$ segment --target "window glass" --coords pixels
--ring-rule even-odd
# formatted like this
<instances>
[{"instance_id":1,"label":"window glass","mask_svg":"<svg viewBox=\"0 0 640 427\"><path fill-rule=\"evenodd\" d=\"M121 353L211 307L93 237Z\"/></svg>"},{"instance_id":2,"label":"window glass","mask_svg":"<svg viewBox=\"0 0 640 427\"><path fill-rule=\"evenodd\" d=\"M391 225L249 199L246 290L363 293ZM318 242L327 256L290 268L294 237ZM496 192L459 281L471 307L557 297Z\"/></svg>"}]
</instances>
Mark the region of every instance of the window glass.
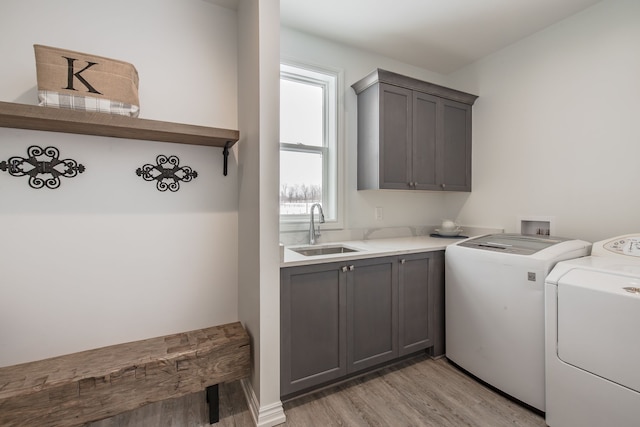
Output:
<instances>
[{"instance_id":1,"label":"window glass","mask_svg":"<svg viewBox=\"0 0 640 427\"><path fill-rule=\"evenodd\" d=\"M286 223L307 222L310 208L314 203L321 203L327 222L337 221L337 178L337 74L308 67L301 67L281 64L280 91L280 213L281 221Z\"/></svg>"},{"instance_id":2,"label":"window glass","mask_svg":"<svg viewBox=\"0 0 640 427\"><path fill-rule=\"evenodd\" d=\"M281 143L304 144L314 146L323 146L323 87L302 82L298 82L285 79L281 79L280 94L281 106L280 139Z\"/></svg>"}]
</instances>

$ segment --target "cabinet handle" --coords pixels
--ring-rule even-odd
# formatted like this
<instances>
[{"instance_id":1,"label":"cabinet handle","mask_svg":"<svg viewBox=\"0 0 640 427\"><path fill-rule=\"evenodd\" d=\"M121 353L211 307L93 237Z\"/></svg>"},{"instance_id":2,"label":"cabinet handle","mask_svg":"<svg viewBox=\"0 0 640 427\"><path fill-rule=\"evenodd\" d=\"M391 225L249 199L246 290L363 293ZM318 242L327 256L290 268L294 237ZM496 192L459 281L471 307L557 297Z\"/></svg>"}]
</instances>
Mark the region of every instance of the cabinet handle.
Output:
<instances>
[{"instance_id":1,"label":"cabinet handle","mask_svg":"<svg viewBox=\"0 0 640 427\"><path fill-rule=\"evenodd\" d=\"M442 186L441 187L444 189L446 186L444 183L440 185Z\"/></svg>"},{"instance_id":2,"label":"cabinet handle","mask_svg":"<svg viewBox=\"0 0 640 427\"><path fill-rule=\"evenodd\" d=\"M341 266L341 271L346 273L348 269L347 270L347 266L343 266L342 268Z\"/></svg>"},{"instance_id":3,"label":"cabinet handle","mask_svg":"<svg viewBox=\"0 0 640 427\"><path fill-rule=\"evenodd\" d=\"M406 260L405 259L401 259L400 262L401 264L405 264Z\"/></svg>"},{"instance_id":4,"label":"cabinet handle","mask_svg":"<svg viewBox=\"0 0 640 427\"><path fill-rule=\"evenodd\" d=\"M349 271L353 271L354 269L354 265L350 265L349 267Z\"/></svg>"}]
</instances>

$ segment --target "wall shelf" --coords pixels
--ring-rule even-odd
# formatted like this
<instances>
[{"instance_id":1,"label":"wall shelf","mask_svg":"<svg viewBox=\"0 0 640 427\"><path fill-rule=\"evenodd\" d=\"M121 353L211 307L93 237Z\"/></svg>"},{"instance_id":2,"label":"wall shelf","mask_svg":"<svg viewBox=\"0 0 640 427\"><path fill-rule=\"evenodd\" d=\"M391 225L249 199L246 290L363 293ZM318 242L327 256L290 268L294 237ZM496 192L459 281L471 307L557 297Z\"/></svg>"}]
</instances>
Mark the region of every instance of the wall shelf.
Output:
<instances>
[{"instance_id":1,"label":"wall shelf","mask_svg":"<svg viewBox=\"0 0 640 427\"><path fill-rule=\"evenodd\" d=\"M101 113L96 113L4 102L0 102L0 127L5 127L101 136L200 145L219 147L225 147L228 141L231 147L239 138L239 131L224 129L167 122L144 119Z\"/></svg>"},{"instance_id":2,"label":"wall shelf","mask_svg":"<svg viewBox=\"0 0 640 427\"><path fill-rule=\"evenodd\" d=\"M239 138L239 131L193 125L143 119L109 114L88 112L5 102L0 102L0 127L4 127L35 130L90 135L153 141L220 147L224 149L225 175L228 150Z\"/></svg>"}]
</instances>

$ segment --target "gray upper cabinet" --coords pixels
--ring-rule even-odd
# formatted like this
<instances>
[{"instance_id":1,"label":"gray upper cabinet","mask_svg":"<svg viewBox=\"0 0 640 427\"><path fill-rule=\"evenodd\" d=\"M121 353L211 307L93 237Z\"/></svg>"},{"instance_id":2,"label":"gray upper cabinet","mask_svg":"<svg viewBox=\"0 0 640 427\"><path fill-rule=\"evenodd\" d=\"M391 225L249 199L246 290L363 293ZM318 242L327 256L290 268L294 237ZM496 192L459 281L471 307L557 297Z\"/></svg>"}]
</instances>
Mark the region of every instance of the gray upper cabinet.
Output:
<instances>
[{"instance_id":1,"label":"gray upper cabinet","mask_svg":"<svg viewBox=\"0 0 640 427\"><path fill-rule=\"evenodd\" d=\"M477 96L458 91L383 70L379 68L352 86L358 96L358 189L403 189L461 191L471 191L471 108Z\"/></svg>"},{"instance_id":2,"label":"gray upper cabinet","mask_svg":"<svg viewBox=\"0 0 640 427\"><path fill-rule=\"evenodd\" d=\"M441 105L442 125L440 128L442 135L440 139L442 143L439 153L440 159L436 164L441 168L438 175L440 179L438 184L444 191L471 191L471 106L456 101L442 100Z\"/></svg>"}]
</instances>

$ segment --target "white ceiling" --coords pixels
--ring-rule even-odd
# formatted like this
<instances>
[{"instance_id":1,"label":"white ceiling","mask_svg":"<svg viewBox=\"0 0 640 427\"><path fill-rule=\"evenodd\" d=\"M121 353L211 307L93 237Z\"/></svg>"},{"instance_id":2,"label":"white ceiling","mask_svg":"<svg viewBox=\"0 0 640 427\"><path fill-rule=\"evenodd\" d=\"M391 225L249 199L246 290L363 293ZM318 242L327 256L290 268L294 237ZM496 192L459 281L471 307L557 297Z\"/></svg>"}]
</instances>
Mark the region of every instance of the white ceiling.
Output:
<instances>
[{"instance_id":1,"label":"white ceiling","mask_svg":"<svg viewBox=\"0 0 640 427\"><path fill-rule=\"evenodd\" d=\"M593 5L601 0L280 0L282 25L294 29L385 56L442 74L447 74Z\"/></svg>"}]
</instances>

